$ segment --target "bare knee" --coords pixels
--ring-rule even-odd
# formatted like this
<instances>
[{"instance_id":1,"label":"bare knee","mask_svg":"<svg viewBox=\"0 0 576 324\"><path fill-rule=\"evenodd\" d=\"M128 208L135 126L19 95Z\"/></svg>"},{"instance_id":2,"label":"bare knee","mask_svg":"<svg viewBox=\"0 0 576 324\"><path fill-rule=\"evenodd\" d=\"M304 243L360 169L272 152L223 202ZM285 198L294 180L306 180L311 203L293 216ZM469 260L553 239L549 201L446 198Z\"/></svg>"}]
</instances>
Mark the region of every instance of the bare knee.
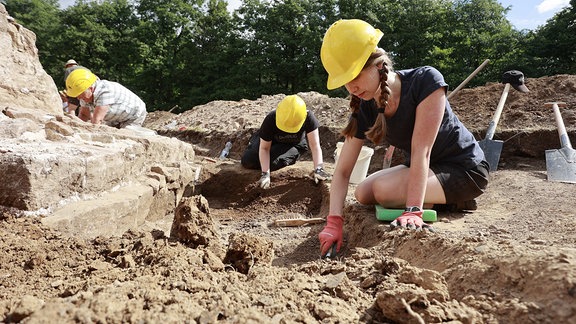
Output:
<instances>
[{"instance_id":1,"label":"bare knee","mask_svg":"<svg viewBox=\"0 0 576 324\"><path fill-rule=\"evenodd\" d=\"M354 194L357 201L361 204L366 204L366 205L375 203L375 199L372 191L371 186L361 184L356 187Z\"/></svg>"}]
</instances>

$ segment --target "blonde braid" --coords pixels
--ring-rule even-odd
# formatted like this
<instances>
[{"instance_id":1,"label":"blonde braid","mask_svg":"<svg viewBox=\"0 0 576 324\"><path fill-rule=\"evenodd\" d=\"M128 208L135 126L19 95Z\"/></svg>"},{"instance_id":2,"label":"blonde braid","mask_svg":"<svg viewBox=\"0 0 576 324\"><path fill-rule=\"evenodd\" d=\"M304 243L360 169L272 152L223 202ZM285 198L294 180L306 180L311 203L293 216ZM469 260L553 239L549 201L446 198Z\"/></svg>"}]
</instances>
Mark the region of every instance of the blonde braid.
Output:
<instances>
[{"instance_id":1,"label":"blonde braid","mask_svg":"<svg viewBox=\"0 0 576 324\"><path fill-rule=\"evenodd\" d=\"M386 134L386 122L384 114L385 110L388 106L388 100L391 94L391 89L387 83L388 75L391 71L391 61L382 49L381 55L373 62L376 64L382 63L382 69L379 70L380 76L380 85L381 93L378 105L378 116L373 126L365 133L367 138L377 145L381 143Z\"/></svg>"}]
</instances>

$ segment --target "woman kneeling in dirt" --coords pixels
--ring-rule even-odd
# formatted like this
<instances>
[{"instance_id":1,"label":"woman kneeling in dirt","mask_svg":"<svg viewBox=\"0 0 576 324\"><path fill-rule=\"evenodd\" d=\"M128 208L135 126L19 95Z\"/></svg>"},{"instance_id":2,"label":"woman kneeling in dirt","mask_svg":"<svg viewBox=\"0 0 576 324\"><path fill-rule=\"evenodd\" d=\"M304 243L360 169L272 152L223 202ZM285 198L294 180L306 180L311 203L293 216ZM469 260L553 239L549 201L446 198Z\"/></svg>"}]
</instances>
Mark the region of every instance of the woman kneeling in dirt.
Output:
<instances>
[{"instance_id":1,"label":"woman kneeling in dirt","mask_svg":"<svg viewBox=\"0 0 576 324\"><path fill-rule=\"evenodd\" d=\"M247 148L242 156L241 163L244 167L251 169L260 169L262 173L258 183L261 188L266 189L270 187L270 172L295 164L301 154L308 149L307 139L310 144L314 167L313 177L316 182L330 179L330 175L323 169L323 159L318 130L319 122L311 111L307 111L305 102L298 95L291 95L285 97L278 105L276 109L269 113L265 118L259 130L252 137Z\"/></svg>"},{"instance_id":2,"label":"woman kneeling in dirt","mask_svg":"<svg viewBox=\"0 0 576 324\"><path fill-rule=\"evenodd\" d=\"M393 71L391 61L386 52L376 46L384 33L363 21L354 19L337 21L326 31L321 50L321 60L328 74L327 88L332 89L344 86L351 95L350 105L352 112L349 123L342 133L346 138L332 179L330 194L330 208L326 226L319 235L322 257L335 245L337 253L342 245L343 219L342 212L351 173L366 138L378 145L385 137L388 143L402 150L406 156L406 163L378 171L368 177L358 185L355 191L355 197L361 204L379 204L386 208L405 208L404 213L391 223L392 227L431 229L422 219L424 205L455 203L471 200L483 193L488 183L489 166L477 141L454 114L446 98L447 86L440 72L429 66L406 70Z\"/></svg>"}]
</instances>

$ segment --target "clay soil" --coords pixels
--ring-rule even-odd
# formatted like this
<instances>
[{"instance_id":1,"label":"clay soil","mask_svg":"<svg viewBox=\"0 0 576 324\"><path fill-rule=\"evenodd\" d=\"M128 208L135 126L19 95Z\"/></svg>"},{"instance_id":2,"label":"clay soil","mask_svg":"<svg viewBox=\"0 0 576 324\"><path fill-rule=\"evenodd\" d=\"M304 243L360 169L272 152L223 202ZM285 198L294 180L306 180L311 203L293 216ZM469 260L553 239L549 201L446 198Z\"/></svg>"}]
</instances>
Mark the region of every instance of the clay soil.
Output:
<instances>
[{"instance_id":1,"label":"clay soil","mask_svg":"<svg viewBox=\"0 0 576 324\"><path fill-rule=\"evenodd\" d=\"M151 113L145 126L195 145L201 175L189 196L197 200L204 196L206 203L191 213L201 218L212 244L192 244L171 232L172 218L148 225L118 237L86 239L68 237L42 225L38 219L0 211L0 292L0 319L5 322L154 323L357 323L576 323L576 184L548 180L545 150L561 148L554 116L544 103L563 100L568 105L560 110L573 143L576 124L576 76L562 75L526 80L531 93L523 94L511 89L494 139L505 141L498 170L492 173L488 190L477 199L478 209L470 212L439 211L434 233L390 229L389 223L376 221L374 207L359 205L352 196L354 185L350 185L345 214L345 246L335 260L320 260L317 236L323 224L294 227L276 227L273 220L289 217L326 217L330 182L315 185L309 176L312 166L310 155L304 155L299 163L272 174L272 188L263 191L255 185L260 172L241 168L239 160L248 140L267 112L274 108L284 94L237 102L215 101L178 115L165 112ZM464 89L451 100L455 112L479 139L483 137L505 86L495 83L471 89ZM334 170L334 150L348 115L347 101L310 92L300 94L321 121L321 140L327 171ZM366 145L376 149L368 172L380 169L386 146ZM241 257L233 258L231 252L235 235L244 237ZM218 156L226 141L234 143L229 157L221 161ZM400 154L395 155L394 164L402 161Z\"/></svg>"}]
</instances>

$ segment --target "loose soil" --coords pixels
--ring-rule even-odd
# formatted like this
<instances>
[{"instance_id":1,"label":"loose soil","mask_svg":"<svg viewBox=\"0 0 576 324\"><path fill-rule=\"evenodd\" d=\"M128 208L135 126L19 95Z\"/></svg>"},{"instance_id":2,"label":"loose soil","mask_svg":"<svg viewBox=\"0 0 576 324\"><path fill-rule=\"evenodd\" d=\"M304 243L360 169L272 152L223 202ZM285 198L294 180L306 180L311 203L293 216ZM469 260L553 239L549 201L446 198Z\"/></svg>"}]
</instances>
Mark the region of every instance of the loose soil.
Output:
<instances>
[{"instance_id":1,"label":"loose soil","mask_svg":"<svg viewBox=\"0 0 576 324\"><path fill-rule=\"evenodd\" d=\"M320 260L317 236L323 224L295 227L276 227L273 220L290 217L326 217L330 183L314 184L310 176L312 165L310 154L305 154L297 164L272 173L272 188L263 191L256 184L260 172L241 168L238 161L250 137L268 111L273 110L284 94L237 102L215 101L178 115L165 112L151 113L145 125L165 136L172 136L194 144L202 173L185 206L175 211L178 224L170 219L127 232L121 237L100 237L90 240L68 237L42 225L36 217L19 217L6 210L0 212L0 245L4 250L0 258L0 318L5 322L59 322L92 323L96 322L229 323L437 323L576 323L576 217L575 184L548 181L544 150L560 148L555 118L545 102L562 101L568 105L560 110L573 143L576 124L576 76L562 75L526 80L531 93L523 94L511 89L494 139L505 141L498 171L492 173L488 190L477 199L478 210L467 212L440 211L435 233L390 229L388 223L376 221L374 207L359 205L352 196L354 185L350 185L345 212L345 247L335 260ZM478 138L482 139L505 86L495 83L459 92L450 102L456 113ZM327 171L334 171L334 149L348 117L348 101L311 92L300 94L321 122L321 140ZM369 173L380 169L386 145L374 147ZM226 141L234 143L228 159L220 160L218 156ZM403 161L397 153L393 163Z\"/></svg>"}]
</instances>

